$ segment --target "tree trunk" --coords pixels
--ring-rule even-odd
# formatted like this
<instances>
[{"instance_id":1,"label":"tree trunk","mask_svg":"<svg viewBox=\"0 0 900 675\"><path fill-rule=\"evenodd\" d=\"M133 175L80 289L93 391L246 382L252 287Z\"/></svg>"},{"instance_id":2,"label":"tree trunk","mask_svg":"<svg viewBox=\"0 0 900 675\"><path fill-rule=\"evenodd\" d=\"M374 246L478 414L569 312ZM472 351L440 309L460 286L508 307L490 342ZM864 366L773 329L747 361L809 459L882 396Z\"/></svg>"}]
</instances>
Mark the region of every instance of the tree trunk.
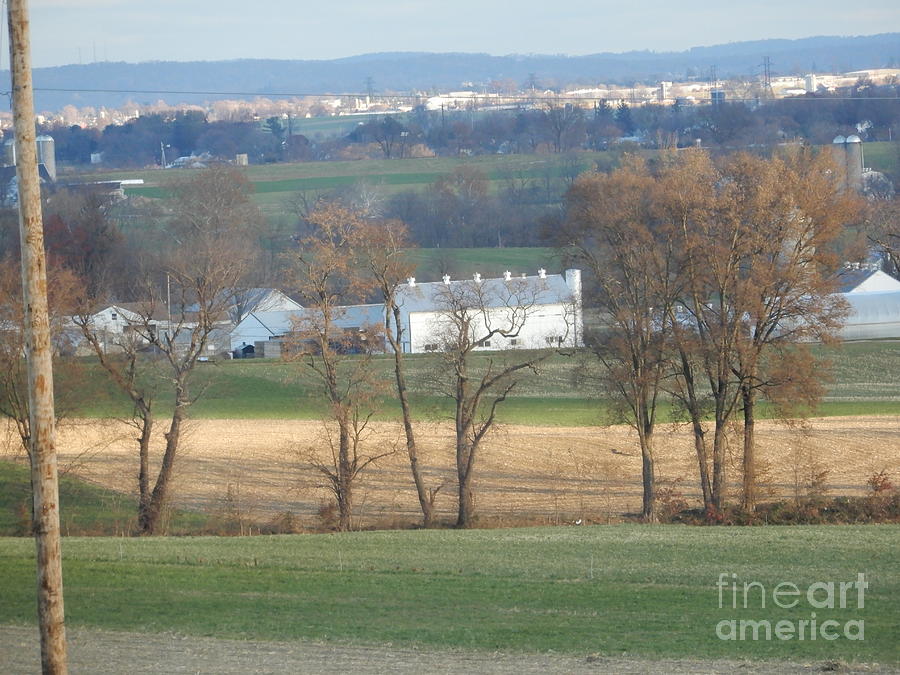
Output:
<instances>
[{"instance_id":1,"label":"tree trunk","mask_svg":"<svg viewBox=\"0 0 900 675\"><path fill-rule=\"evenodd\" d=\"M467 460L460 466L458 462L458 515L456 527L461 528L468 528L472 523L474 512L474 507L473 496L471 486L471 471L464 467L468 464Z\"/></svg>"},{"instance_id":2,"label":"tree trunk","mask_svg":"<svg viewBox=\"0 0 900 675\"><path fill-rule=\"evenodd\" d=\"M433 504L427 492L418 462L417 445L416 445L403 367L402 346L397 342L392 341L395 358L395 373L398 395L400 401L410 466L419 501L423 516L423 527L428 528L433 527ZM398 310L395 314L395 320L399 324L400 317Z\"/></svg>"},{"instance_id":3,"label":"tree trunk","mask_svg":"<svg viewBox=\"0 0 900 675\"><path fill-rule=\"evenodd\" d=\"M751 512L755 510L757 497L756 492L756 484L757 478L756 471L754 426L755 422L755 391L752 387L746 386L742 388L744 416L743 443L743 477L742 508Z\"/></svg>"},{"instance_id":4,"label":"tree trunk","mask_svg":"<svg viewBox=\"0 0 900 675\"><path fill-rule=\"evenodd\" d=\"M141 412L139 445L139 514L145 512L149 505L150 500L149 471L150 471L149 464L150 444L152 435L153 421L152 414L148 411Z\"/></svg>"},{"instance_id":5,"label":"tree trunk","mask_svg":"<svg viewBox=\"0 0 900 675\"><path fill-rule=\"evenodd\" d=\"M350 531L352 524L352 484L353 476L349 458L350 452L350 435L347 420L339 420L339 429L338 484L336 492L339 519L338 526L339 531Z\"/></svg>"},{"instance_id":6,"label":"tree trunk","mask_svg":"<svg viewBox=\"0 0 900 675\"><path fill-rule=\"evenodd\" d=\"M710 484L710 477L708 463L708 451L701 412L701 407L697 397L692 364L684 349L679 349L681 362L681 368L686 390L686 406L691 420L695 450L697 457L701 491L703 496L704 510L708 509L712 504L712 492Z\"/></svg>"},{"instance_id":7,"label":"tree trunk","mask_svg":"<svg viewBox=\"0 0 900 675\"><path fill-rule=\"evenodd\" d=\"M714 432L713 445L713 474L712 479L711 502L713 507L717 512L721 511L724 505L725 479L725 445L726 439L725 434L726 430L724 421L717 415Z\"/></svg>"},{"instance_id":8,"label":"tree trunk","mask_svg":"<svg viewBox=\"0 0 900 675\"><path fill-rule=\"evenodd\" d=\"M180 440L182 425L186 417L188 404L182 399L175 407L168 432L165 434L166 440L166 446L159 474L145 509L140 512L138 526L141 534L153 535L158 533L163 512L168 500L170 484L173 473L175 460Z\"/></svg>"},{"instance_id":9,"label":"tree trunk","mask_svg":"<svg viewBox=\"0 0 900 675\"><path fill-rule=\"evenodd\" d=\"M708 450L706 442L705 433L699 413L691 412L693 433L695 449L697 456L701 490L703 497L704 509L709 508L713 504L708 464Z\"/></svg>"},{"instance_id":10,"label":"tree trunk","mask_svg":"<svg viewBox=\"0 0 900 675\"><path fill-rule=\"evenodd\" d=\"M655 499L655 464L653 456L652 437L652 432L643 431L640 435L640 441L642 457L642 480L643 488L642 511L642 518L645 522L652 523L657 522L657 518Z\"/></svg>"}]
</instances>

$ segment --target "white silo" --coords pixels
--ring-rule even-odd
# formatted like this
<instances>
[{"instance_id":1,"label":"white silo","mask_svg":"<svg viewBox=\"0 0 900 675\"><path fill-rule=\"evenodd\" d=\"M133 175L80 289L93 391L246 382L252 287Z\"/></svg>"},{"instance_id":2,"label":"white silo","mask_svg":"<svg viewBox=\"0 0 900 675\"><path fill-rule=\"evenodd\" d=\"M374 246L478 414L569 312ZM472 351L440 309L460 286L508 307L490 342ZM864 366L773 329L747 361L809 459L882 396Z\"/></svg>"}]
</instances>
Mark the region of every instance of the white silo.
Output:
<instances>
[{"instance_id":1,"label":"white silo","mask_svg":"<svg viewBox=\"0 0 900 675\"><path fill-rule=\"evenodd\" d=\"M3 162L5 166L15 166L16 162L15 138L11 137L4 142L3 149Z\"/></svg>"},{"instance_id":2,"label":"white silo","mask_svg":"<svg viewBox=\"0 0 900 675\"><path fill-rule=\"evenodd\" d=\"M55 143L53 137L48 135L39 135L36 139L38 162L44 165L52 181L56 181L55 147Z\"/></svg>"},{"instance_id":3,"label":"white silo","mask_svg":"<svg viewBox=\"0 0 900 675\"><path fill-rule=\"evenodd\" d=\"M845 174L846 185L854 190L861 191L863 186L862 176L863 172L863 153L862 142L859 136L853 135L846 137L839 135L833 141L832 145L835 162L841 167Z\"/></svg>"}]
</instances>

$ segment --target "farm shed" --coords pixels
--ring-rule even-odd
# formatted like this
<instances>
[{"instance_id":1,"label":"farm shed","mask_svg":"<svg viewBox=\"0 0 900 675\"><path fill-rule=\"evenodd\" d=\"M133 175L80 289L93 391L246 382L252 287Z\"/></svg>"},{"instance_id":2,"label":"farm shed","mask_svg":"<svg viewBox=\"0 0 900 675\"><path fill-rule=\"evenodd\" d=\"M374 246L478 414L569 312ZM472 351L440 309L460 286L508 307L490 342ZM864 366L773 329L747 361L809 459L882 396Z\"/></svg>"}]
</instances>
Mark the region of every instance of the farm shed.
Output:
<instances>
[{"instance_id":1,"label":"farm shed","mask_svg":"<svg viewBox=\"0 0 900 675\"><path fill-rule=\"evenodd\" d=\"M851 311L840 333L842 340L884 339L889 338L900 339L900 290L896 291L846 293L842 295L850 307Z\"/></svg>"}]
</instances>

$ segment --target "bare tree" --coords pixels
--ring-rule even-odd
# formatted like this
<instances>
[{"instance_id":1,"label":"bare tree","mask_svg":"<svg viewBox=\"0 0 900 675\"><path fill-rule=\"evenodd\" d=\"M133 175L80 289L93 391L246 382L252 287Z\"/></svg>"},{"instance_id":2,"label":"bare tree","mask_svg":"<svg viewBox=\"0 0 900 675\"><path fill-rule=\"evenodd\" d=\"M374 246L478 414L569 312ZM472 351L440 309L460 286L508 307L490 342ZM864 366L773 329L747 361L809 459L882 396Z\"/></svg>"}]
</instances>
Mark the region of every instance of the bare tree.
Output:
<instances>
[{"instance_id":1,"label":"bare tree","mask_svg":"<svg viewBox=\"0 0 900 675\"><path fill-rule=\"evenodd\" d=\"M543 120L547 127L552 139L554 152L558 153L566 151L577 146L584 135L584 113L583 109L570 103L562 103L558 101L550 101L545 104Z\"/></svg>"},{"instance_id":2,"label":"bare tree","mask_svg":"<svg viewBox=\"0 0 900 675\"><path fill-rule=\"evenodd\" d=\"M677 288L675 262L669 229L656 223L653 214L653 178L642 161L632 161L610 175L592 174L579 179L567 195L567 217L561 235L571 254L592 273L594 292L588 295L588 301L605 318L601 326L586 337L586 342L603 366L605 387L617 403L613 408L620 420L628 423L636 430L641 448L643 495L642 518L653 523L657 518L655 507L655 467L653 441L663 380L668 368L667 340Z\"/></svg>"},{"instance_id":3,"label":"bare tree","mask_svg":"<svg viewBox=\"0 0 900 675\"><path fill-rule=\"evenodd\" d=\"M364 262L357 247L360 216L338 204L322 203L308 217L309 235L302 239L294 259L292 285L303 301L305 311L296 319L289 347L289 357L301 361L318 380L329 407L329 418L337 429L327 437L331 455L327 461L313 460L313 466L326 477L337 503L339 516L338 529L344 531L351 529L354 503L354 486L361 473L373 462L393 451L364 456L363 440L375 408L376 390L371 361L372 353L384 342L380 332L373 326L348 326L344 324L345 307L366 296L372 289L371 277L364 273Z\"/></svg>"},{"instance_id":4,"label":"bare tree","mask_svg":"<svg viewBox=\"0 0 900 675\"><path fill-rule=\"evenodd\" d=\"M137 527L141 533L151 535L160 532L162 515L169 499L173 473L189 409L200 393L191 391L195 366L218 348L212 342L218 329L224 331L235 290L241 288L254 258L252 248L246 245L248 223L228 211L247 197L239 180L232 174L199 175L178 186L178 208L170 225L170 239L157 260L143 274L143 300L135 306L126 331L117 341L115 354L108 353L108 344L100 338L90 312L85 309L77 321L87 342L116 386L134 405L133 423L138 431L139 472L138 477L140 496ZM161 369L174 394L174 404L165 437L166 442L158 474L150 487L150 440L154 425L152 384L141 376L142 363L151 358L158 359L153 364ZM218 215L216 206L229 212Z\"/></svg>"},{"instance_id":5,"label":"bare tree","mask_svg":"<svg viewBox=\"0 0 900 675\"><path fill-rule=\"evenodd\" d=\"M528 320L544 300L545 291L538 279L479 280L447 283L435 298L439 307L439 314L432 329L443 356L442 372L446 374L445 392L455 404L455 449L458 495L457 527L470 527L474 514L473 480L476 461L481 443L495 425L498 408L514 390L518 381L517 377L526 372L536 373L538 365L554 353L549 350L524 352L510 350L502 354L486 353L483 359L476 360L479 350L491 346L491 341L516 339L522 334Z\"/></svg>"},{"instance_id":6,"label":"bare tree","mask_svg":"<svg viewBox=\"0 0 900 675\"><path fill-rule=\"evenodd\" d=\"M719 169L701 152L690 152L673 159L660 173L659 210L676 234L682 292L679 306L683 314L672 321L678 380L673 389L687 406L694 428L705 498L709 479L708 506L720 511L724 503L727 429L736 412L744 413L743 451L744 505L751 509L755 499L754 406L758 392L778 387L783 382L763 373L766 355L776 351L775 345L785 346L812 338L823 339L838 326L843 310L834 298L835 244L843 225L853 214L852 200L837 189L827 156L813 157L805 153L789 159L761 159L743 155L732 156ZM696 382L700 372L708 389L713 426L711 477L703 467L706 448L705 427L700 417L705 410ZM781 359L792 352L781 349ZM800 358L795 367L809 363Z\"/></svg>"},{"instance_id":7,"label":"bare tree","mask_svg":"<svg viewBox=\"0 0 900 675\"><path fill-rule=\"evenodd\" d=\"M755 408L757 395L791 383L804 369L812 366L801 352L786 347L811 340L833 341L847 313L846 303L836 294L839 263L836 246L844 225L858 218L858 201L841 189L830 158L824 153L814 156L806 150L783 159L764 160L747 155L737 155L725 166L725 172L739 189L731 202L741 220L753 228L752 246L740 268L736 299L744 324L737 351L735 373L740 379L741 399L744 422L742 507L752 511L756 505ZM778 368L767 368L766 356L777 350L779 359L770 359Z\"/></svg>"},{"instance_id":8,"label":"bare tree","mask_svg":"<svg viewBox=\"0 0 900 675\"><path fill-rule=\"evenodd\" d=\"M410 406L404 358L404 336L407 332L403 324L402 306L404 299L400 286L414 271L415 265L409 262L406 253L410 247L405 226L400 221L368 221L359 225L355 235L375 283L383 298L384 306L384 334L394 356L394 371L397 394L400 404L410 466L423 518L424 527L432 527L434 518L434 501L442 485L431 489L426 486L421 468Z\"/></svg>"}]
</instances>

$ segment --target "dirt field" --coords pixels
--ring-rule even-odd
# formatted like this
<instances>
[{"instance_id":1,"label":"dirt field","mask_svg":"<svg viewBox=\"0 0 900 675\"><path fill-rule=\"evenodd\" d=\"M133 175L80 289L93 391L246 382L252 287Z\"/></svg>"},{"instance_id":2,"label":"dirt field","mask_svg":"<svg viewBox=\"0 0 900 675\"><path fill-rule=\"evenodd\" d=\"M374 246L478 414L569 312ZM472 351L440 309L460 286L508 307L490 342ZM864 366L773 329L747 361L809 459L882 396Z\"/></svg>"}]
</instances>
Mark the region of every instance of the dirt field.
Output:
<instances>
[{"instance_id":1,"label":"dirt field","mask_svg":"<svg viewBox=\"0 0 900 675\"><path fill-rule=\"evenodd\" d=\"M480 515L495 525L564 522L584 517L588 522L604 522L640 508L640 456L631 431L626 427L590 428L507 426L498 428L481 449L476 476L476 504ZM192 422L176 469L175 504L211 511L228 509L247 521L265 522L289 510L307 526L316 526L319 506L327 497L322 477L308 465L310 448L328 448L321 423L305 421L205 420ZM830 494L861 494L868 476L884 468L895 477L900 469L900 417L815 418L805 429L793 429L767 420L756 425L766 495L793 496L812 475L824 472ZM60 431L60 466L102 485L123 491L136 491L136 457L131 428L119 421L72 421ZM397 453L371 466L362 477L355 500L359 526L397 526L417 521L418 508L398 425L378 424L366 445L374 454L396 447ZM454 511L452 428L445 423L419 426L424 466L431 486L444 485L436 500L440 514L450 520ZM665 426L658 432L658 469L662 487L672 486L692 503L698 498L692 445L687 430ZM729 478L738 481L738 436ZM163 438L160 430L155 456L158 460Z\"/></svg>"},{"instance_id":2,"label":"dirt field","mask_svg":"<svg viewBox=\"0 0 900 675\"><path fill-rule=\"evenodd\" d=\"M174 673L214 673L218 675L253 673L414 673L465 672L516 675L523 673L615 673L630 675L654 673L679 675L751 672L761 674L779 675L828 671L842 673L885 673L898 671L884 666L860 664L820 663L763 663L757 662L670 660L656 661L586 655L582 657L550 654L510 654L499 652L470 652L450 650L400 648L389 646L352 646L305 641L295 642L255 642L169 635L153 635L83 629L68 629L70 672L75 673L107 674L132 673L168 675ZM0 660L4 674L21 675L41 672L37 629L0 625Z\"/></svg>"}]
</instances>

